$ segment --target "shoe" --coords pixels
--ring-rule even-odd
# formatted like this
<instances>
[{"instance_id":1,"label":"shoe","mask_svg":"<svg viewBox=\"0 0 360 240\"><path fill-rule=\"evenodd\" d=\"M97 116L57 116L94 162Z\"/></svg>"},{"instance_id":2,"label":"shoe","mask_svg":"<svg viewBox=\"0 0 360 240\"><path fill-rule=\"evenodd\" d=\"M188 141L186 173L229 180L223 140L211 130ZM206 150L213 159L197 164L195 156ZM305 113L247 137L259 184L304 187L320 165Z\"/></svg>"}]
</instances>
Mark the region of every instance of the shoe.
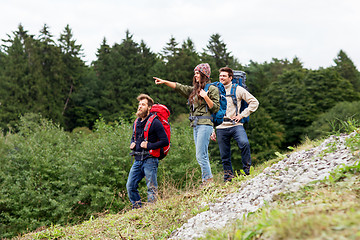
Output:
<instances>
[{"instance_id":1,"label":"shoe","mask_svg":"<svg viewBox=\"0 0 360 240\"><path fill-rule=\"evenodd\" d=\"M224 176L224 182L231 182L234 177L235 176Z\"/></svg>"},{"instance_id":2,"label":"shoe","mask_svg":"<svg viewBox=\"0 0 360 240\"><path fill-rule=\"evenodd\" d=\"M201 189L202 188L206 188L213 185L213 178L208 178L210 179L207 179L200 184Z\"/></svg>"}]
</instances>

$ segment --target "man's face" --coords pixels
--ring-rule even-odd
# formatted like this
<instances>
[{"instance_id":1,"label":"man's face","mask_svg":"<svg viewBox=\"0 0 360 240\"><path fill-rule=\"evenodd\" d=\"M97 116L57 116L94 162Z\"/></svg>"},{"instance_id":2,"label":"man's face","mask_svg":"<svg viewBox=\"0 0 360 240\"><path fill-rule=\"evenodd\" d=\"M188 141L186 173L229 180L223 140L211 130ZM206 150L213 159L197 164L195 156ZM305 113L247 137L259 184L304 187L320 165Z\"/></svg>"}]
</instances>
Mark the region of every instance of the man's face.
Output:
<instances>
[{"instance_id":1,"label":"man's face","mask_svg":"<svg viewBox=\"0 0 360 240\"><path fill-rule=\"evenodd\" d=\"M136 115L136 116L140 118L144 118L149 114L150 108L149 108L147 99L143 99L139 101L138 109Z\"/></svg>"},{"instance_id":2,"label":"man's face","mask_svg":"<svg viewBox=\"0 0 360 240\"><path fill-rule=\"evenodd\" d=\"M219 79L219 80L222 84L227 85L231 83L232 77L229 77L229 73L227 72L220 72Z\"/></svg>"}]
</instances>

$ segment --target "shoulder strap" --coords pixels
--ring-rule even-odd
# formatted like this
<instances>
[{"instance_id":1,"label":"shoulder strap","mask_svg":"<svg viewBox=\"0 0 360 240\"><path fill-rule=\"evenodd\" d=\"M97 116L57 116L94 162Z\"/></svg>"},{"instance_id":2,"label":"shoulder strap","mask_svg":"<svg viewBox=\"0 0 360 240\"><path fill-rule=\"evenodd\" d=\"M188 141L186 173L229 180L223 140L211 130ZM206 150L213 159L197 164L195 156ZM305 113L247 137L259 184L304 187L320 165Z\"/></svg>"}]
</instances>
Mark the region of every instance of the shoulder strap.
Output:
<instances>
[{"instance_id":1,"label":"shoulder strap","mask_svg":"<svg viewBox=\"0 0 360 240\"><path fill-rule=\"evenodd\" d=\"M134 122L133 130L133 134L135 142L136 142L136 128L138 120L138 118L136 118Z\"/></svg>"},{"instance_id":2,"label":"shoulder strap","mask_svg":"<svg viewBox=\"0 0 360 240\"><path fill-rule=\"evenodd\" d=\"M238 109L237 100L236 93L236 89L238 85L239 84L234 83L236 84L232 84L230 95L232 99L236 109L236 117L238 114Z\"/></svg>"},{"instance_id":3,"label":"shoulder strap","mask_svg":"<svg viewBox=\"0 0 360 240\"><path fill-rule=\"evenodd\" d=\"M209 83L205 85L204 90L204 91L208 91L209 88L211 84Z\"/></svg>"},{"instance_id":4,"label":"shoulder strap","mask_svg":"<svg viewBox=\"0 0 360 240\"><path fill-rule=\"evenodd\" d=\"M157 116L156 114L152 114L148 119L145 125L144 130L144 141L147 141L148 139L148 135L150 127L153 121Z\"/></svg>"},{"instance_id":5,"label":"shoulder strap","mask_svg":"<svg viewBox=\"0 0 360 240\"><path fill-rule=\"evenodd\" d=\"M211 83L207 83L204 88L204 92L205 90L207 92L210 87L210 85L214 85ZM206 113L208 110L207 104L206 103Z\"/></svg>"}]
</instances>

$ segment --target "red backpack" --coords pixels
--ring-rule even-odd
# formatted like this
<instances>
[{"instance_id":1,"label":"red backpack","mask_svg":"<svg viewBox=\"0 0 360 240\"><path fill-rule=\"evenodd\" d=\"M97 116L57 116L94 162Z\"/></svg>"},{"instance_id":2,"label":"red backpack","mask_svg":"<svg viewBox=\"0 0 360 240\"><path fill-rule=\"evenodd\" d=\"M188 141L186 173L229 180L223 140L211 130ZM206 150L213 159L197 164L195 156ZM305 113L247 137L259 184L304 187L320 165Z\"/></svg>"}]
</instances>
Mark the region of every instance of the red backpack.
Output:
<instances>
[{"instance_id":1,"label":"red backpack","mask_svg":"<svg viewBox=\"0 0 360 240\"><path fill-rule=\"evenodd\" d=\"M170 111L169 110L165 105L159 104L154 104L151 109L150 111L151 115L147 121L144 128L144 141L148 141L148 135L150 127L155 117L158 117L163 126L169 142L169 145L159 149L149 150L150 155L151 155L158 158L159 160L164 158L168 153L170 149L171 128L168 119L170 115ZM136 137L136 126L137 120L136 118L134 125L134 133Z\"/></svg>"}]
</instances>

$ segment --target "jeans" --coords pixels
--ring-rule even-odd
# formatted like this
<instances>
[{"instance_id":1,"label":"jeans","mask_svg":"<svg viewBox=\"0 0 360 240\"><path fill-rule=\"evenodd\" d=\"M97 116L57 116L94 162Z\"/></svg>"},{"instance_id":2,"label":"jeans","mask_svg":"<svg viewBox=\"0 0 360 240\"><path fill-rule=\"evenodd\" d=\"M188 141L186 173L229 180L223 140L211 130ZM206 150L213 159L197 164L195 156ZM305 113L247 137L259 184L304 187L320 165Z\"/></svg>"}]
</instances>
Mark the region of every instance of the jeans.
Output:
<instances>
[{"instance_id":1,"label":"jeans","mask_svg":"<svg viewBox=\"0 0 360 240\"><path fill-rule=\"evenodd\" d=\"M231 138L234 138L238 145L241 151L242 166L244 171L248 176L251 164L250 145L247 135L243 126L239 125L233 127L221 129L217 129L217 136L220 153L221 158L223 166L224 174L224 180L229 182L233 176L233 170L231 162L231 146L230 142Z\"/></svg>"},{"instance_id":2,"label":"jeans","mask_svg":"<svg viewBox=\"0 0 360 240\"><path fill-rule=\"evenodd\" d=\"M197 161L201 168L202 176L202 180L203 182L213 177L211 170L208 153L208 149L211 133L212 135L213 127L210 125L197 125L193 128L193 132L196 150L196 157Z\"/></svg>"},{"instance_id":3,"label":"jeans","mask_svg":"<svg viewBox=\"0 0 360 240\"><path fill-rule=\"evenodd\" d=\"M159 162L158 158L148 158L142 161L136 160L132 166L130 170L126 186L129 198L134 208L138 208L142 205L140 197L138 190L139 182L145 177L146 181L148 202L156 202L158 184L157 181L157 171Z\"/></svg>"}]
</instances>

